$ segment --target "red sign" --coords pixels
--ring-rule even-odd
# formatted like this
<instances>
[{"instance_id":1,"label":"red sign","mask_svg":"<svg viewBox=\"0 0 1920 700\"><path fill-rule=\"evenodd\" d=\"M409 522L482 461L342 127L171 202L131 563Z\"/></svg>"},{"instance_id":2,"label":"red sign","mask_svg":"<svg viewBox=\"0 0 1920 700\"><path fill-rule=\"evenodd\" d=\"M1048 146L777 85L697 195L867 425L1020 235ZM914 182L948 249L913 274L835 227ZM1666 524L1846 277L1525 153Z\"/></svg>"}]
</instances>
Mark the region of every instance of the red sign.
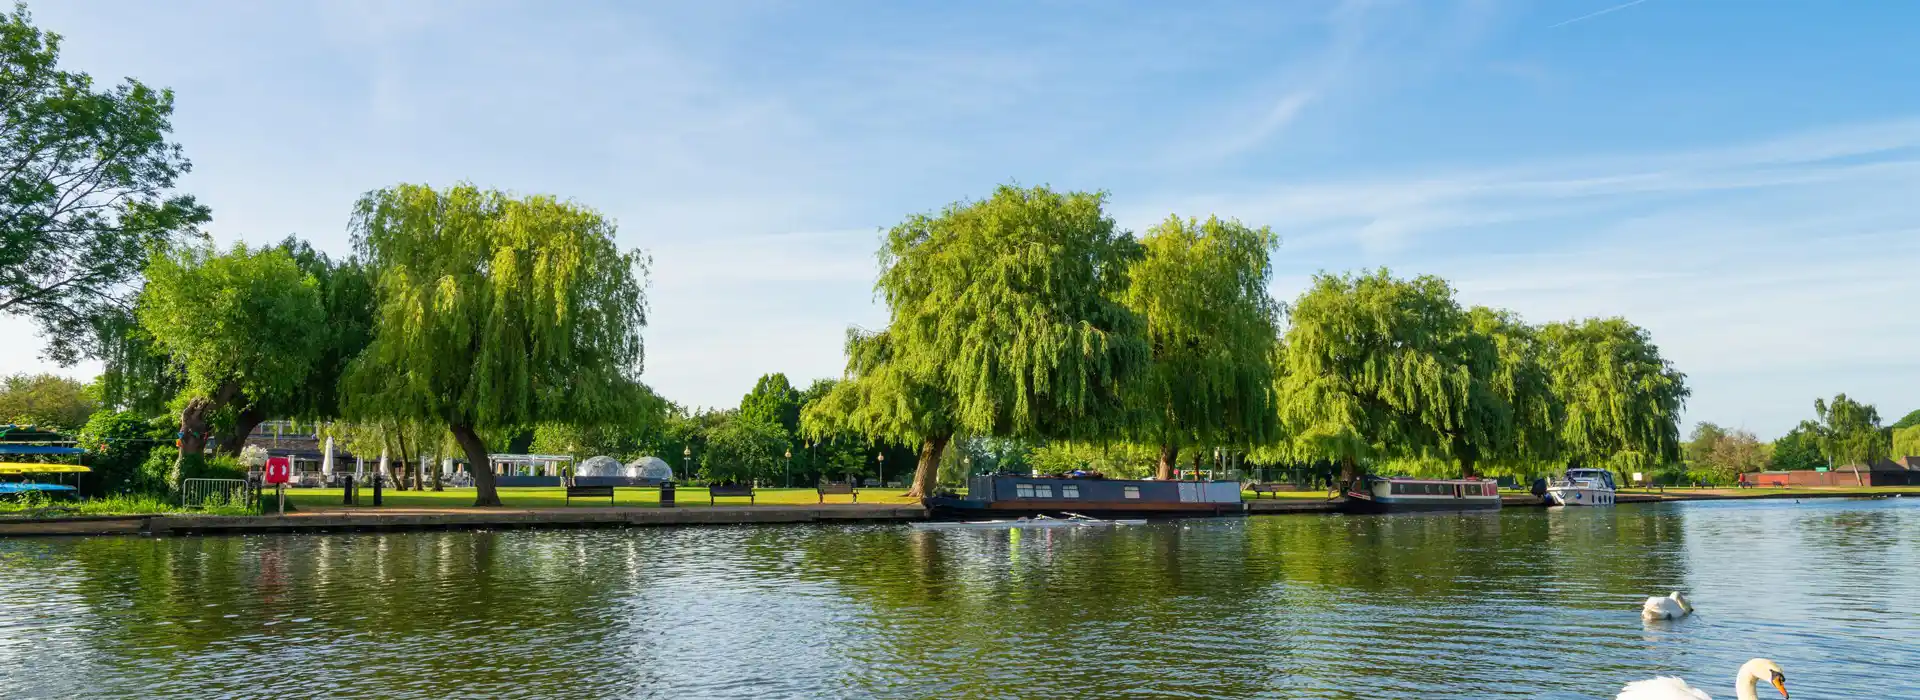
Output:
<instances>
[{"instance_id":1,"label":"red sign","mask_svg":"<svg viewBox=\"0 0 1920 700\"><path fill-rule=\"evenodd\" d=\"M264 467L264 482L268 484L281 484L288 483L290 479L290 460L286 457L269 457Z\"/></svg>"}]
</instances>

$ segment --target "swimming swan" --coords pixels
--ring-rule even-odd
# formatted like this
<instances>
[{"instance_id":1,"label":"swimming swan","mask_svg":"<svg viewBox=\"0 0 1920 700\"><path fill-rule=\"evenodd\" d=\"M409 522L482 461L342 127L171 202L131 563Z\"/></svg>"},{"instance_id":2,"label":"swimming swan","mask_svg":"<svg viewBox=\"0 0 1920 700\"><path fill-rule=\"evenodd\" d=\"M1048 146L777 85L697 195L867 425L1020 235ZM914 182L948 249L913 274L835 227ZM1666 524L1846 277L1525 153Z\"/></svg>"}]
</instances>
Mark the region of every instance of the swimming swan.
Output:
<instances>
[{"instance_id":1,"label":"swimming swan","mask_svg":"<svg viewBox=\"0 0 1920 700\"><path fill-rule=\"evenodd\" d=\"M1651 620L1678 619L1693 613L1693 608L1684 595L1679 592L1674 592L1666 597L1649 597L1643 605L1642 616L1644 620Z\"/></svg>"},{"instance_id":2,"label":"swimming swan","mask_svg":"<svg viewBox=\"0 0 1920 700\"><path fill-rule=\"evenodd\" d=\"M1671 677L1658 677L1653 679L1630 683L1616 696L1615 700L1712 700L1708 694L1687 684L1683 679ZM1761 678L1767 678L1780 693L1783 699L1788 698L1784 673L1776 663L1766 659L1757 658L1748 662L1740 668L1736 680L1736 695L1739 700L1758 700L1757 685Z\"/></svg>"}]
</instances>

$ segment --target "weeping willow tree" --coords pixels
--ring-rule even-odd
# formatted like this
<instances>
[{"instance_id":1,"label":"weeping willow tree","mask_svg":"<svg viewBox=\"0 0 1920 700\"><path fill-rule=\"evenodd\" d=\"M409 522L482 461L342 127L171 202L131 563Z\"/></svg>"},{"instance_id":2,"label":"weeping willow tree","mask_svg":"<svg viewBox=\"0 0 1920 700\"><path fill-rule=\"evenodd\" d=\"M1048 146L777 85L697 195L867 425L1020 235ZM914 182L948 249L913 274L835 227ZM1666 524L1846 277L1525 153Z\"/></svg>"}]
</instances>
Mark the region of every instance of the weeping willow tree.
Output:
<instances>
[{"instance_id":1,"label":"weeping willow tree","mask_svg":"<svg viewBox=\"0 0 1920 700\"><path fill-rule=\"evenodd\" d=\"M544 196L518 197L465 185L439 191L418 184L371 192L359 201L352 224L355 246L374 274L375 309L371 344L349 369L349 404L365 407L350 418L429 418L444 423L467 458L477 487L476 506L499 505L485 435L551 421L589 425L619 423L641 413L646 394L640 382L645 302L641 283L647 260L638 252L621 252L614 242L615 225L590 209Z\"/></svg>"},{"instance_id":2,"label":"weeping willow tree","mask_svg":"<svg viewBox=\"0 0 1920 700\"><path fill-rule=\"evenodd\" d=\"M1319 275L1291 309L1290 325L1280 351L1279 415L1293 438L1290 452L1296 457L1322 457L1340 462L1343 479L1352 479L1361 460L1424 457L1454 459L1468 476L1480 460L1532 460L1553 449L1550 431L1555 410L1542 371L1534 366L1536 350L1524 325L1505 314L1484 309L1464 310L1454 301L1452 288L1436 276L1398 280L1384 270L1356 275Z\"/></svg>"},{"instance_id":3,"label":"weeping willow tree","mask_svg":"<svg viewBox=\"0 0 1920 700\"><path fill-rule=\"evenodd\" d=\"M1890 449L1889 436L1880 426L1880 419L1876 406L1860 403L1843 393L1835 396L1831 401L1815 399L1817 421L1803 422L1802 427L1812 431L1824 456L1837 469L1850 468L1858 485L1868 485L1861 471L1863 465L1868 467L1887 458Z\"/></svg>"},{"instance_id":4,"label":"weeping willow tree","mask_svg":"<svg viewBox=\"0 0 1920 700\"><path fill-rule=\"evenodd\" d=\"M1679 415L1689 394L1684 375L1664 359L1646 331L1619 317L1547 324L1540 330L1541 352L1555 398L1564 413L1559 432L1560 449L1570 466L1609 465L1622 469L1648 469L1680 459Z\"/></svg>"},{"instance_id":5,"label":"weeping willow tree","mask_svg":"<svg viewBox=\"0 0 1920 700\"><path fill-rule=\"evenodd\" d=\"M1002 186L987 200L955 203L938 214L913 216L889 231L879 255L883 271L875 288L891 310L889 327L878 333L851 332L849 336L847 378L806 409L803 420L811 436L845 429L873 438L920 445L911 496L924 497L935 489L940 457L954 436L1094 438L1121 433L1127 409L1121 389L1141 373L1149 359L1139 318L1121 304L1128 266L1140 256L1139 245L1103 213L1104 195Z\"/></svg>"},{"instance_id":6,"label":"weeping willow tree","mask_svg":"<svg viewBox=\"0 0 1920 700\"><path fill-rule=\"evenodd\" d=\"M1135 410L1134 439L1158 448L1157 479L1172 479L1181 448L1195 445L1255 445L1272 440L1277 423L1273 395L1273 365L1279 310L1266 288L1272 274L1271 255L1279 241L1269 228L1252 229L1238 222L1210 217L1205 221L1170 217L1143 236L1144 258L1131 268L1124 303L1144 320L1151 362L1143 377L1130 385L1128 394Z\"/></svg>"}]
</instances>

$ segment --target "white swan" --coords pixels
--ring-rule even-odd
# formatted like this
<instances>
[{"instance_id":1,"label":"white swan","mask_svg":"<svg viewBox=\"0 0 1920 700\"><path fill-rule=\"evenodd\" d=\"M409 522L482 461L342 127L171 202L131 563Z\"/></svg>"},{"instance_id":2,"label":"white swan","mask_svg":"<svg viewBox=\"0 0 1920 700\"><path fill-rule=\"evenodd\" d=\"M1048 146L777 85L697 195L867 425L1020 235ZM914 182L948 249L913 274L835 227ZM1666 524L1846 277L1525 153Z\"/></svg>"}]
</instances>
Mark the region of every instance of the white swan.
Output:
<instances>
[{"instance_id":1,"label":"white swan","mask_svg":"<svg viewBox=\"0 0 1920 700\"><path fill-rule=\"evenodd\" d=\"M1712 700L1708 693L1688 685L1683 679L1671 677L1658 677L1653 679L1634 682L1625 686L1614 700ZM1766 678L1780 692L1783 699L1788 698L1784 673L1776 662L1756 657L1741 667L1736 678L1736 695L1739 700L1758 700L1757 686L1761 678Z\"/></svg>"},{"instance_id":2,"label":"white swan","mask_svg":"<svg viewBox=\"0 0 1920 700\"><path fill-rule=\"evenodd\" d=\"M1679 619L1692 613L1693 609L1689 602L1683 594L1676 591L1665 597L1649 597L1643 605L1642 615L1643 619L1648 620Z\"/></svg>"}]
</instances>

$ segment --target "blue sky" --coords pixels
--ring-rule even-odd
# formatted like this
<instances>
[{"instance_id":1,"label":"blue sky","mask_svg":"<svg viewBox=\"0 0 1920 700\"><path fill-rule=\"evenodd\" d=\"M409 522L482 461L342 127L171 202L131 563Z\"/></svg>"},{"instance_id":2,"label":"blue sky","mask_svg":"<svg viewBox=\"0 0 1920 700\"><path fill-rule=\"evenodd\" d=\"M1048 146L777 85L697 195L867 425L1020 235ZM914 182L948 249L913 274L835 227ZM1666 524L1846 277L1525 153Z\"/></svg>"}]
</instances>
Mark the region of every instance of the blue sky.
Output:
<instances>
[{"instance_id":1,"label":"blue sky","mask_svg":"<svg viewBox=\"0 0 1920 700\"><path fill-rule=\"evenodd\" d=\"M646 380L681 403L732 406L762 372L785 371L798 382L839 373L844 328L885 324L871 293L879 228L1008 181L1110 191L1114 216L1137 231L1170 214L1231 216L1281 232L1274 294L1290 300L1313 273L1379 266L1451 278L1464 302L1512 307L1533 321L1620 314L1646 327L1695 388L1687 415L1775 436L1810 414L1813 398L1843 392L1878 403L1890 420L1920 405L1920 273L1920 89L1920 55L1910 46L1920 4L1709 0L1456 2L1091 3L519 3L472 0L151 3L139 0L45 0L30 5L40 25L67 35L65 64L110 81L126 75L178 90L177 136L196 166L182 186L214 207L216 240L264 243L295 233L344 254L348 208L359 192L400 182L458 182L572 197L618 219L622 243L653 255ZM0 371L44 370L35 342L0 348ZM8 319L0 330L23 338L29 327Z\"/></svg>"}]
</instances>

